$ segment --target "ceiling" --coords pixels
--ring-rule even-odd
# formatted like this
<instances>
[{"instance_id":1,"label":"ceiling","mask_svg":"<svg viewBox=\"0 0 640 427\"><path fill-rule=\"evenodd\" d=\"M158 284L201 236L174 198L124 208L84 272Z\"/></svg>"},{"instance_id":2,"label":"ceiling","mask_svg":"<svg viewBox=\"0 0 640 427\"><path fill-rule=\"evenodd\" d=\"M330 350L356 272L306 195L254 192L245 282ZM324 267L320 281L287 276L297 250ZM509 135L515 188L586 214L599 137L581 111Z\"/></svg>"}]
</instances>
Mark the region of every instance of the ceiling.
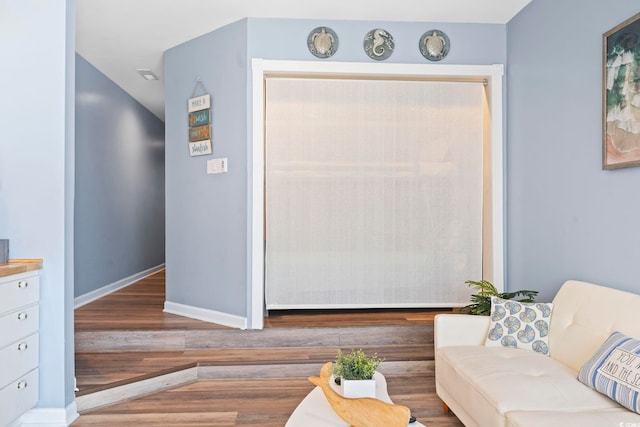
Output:
<instances>
[{"instance_id":1,"label":"ceiling","mask_svg":"<svg viewBox=\"0 0 640 427\"><path fill-rule=\"evenodd\" d=\"M296 0L76 0L76 48L77 52L157 116L164 121L164 109L163 52L167 49L228 24L247 17L262 17L306 19L392 21L423 22L506 23L532 0L395 0L392 4L378 0L326 0L319 2ZM140 68L150 69L159 77L159 81L146 81L135 70Z\"/></svg>"}]
</instances>

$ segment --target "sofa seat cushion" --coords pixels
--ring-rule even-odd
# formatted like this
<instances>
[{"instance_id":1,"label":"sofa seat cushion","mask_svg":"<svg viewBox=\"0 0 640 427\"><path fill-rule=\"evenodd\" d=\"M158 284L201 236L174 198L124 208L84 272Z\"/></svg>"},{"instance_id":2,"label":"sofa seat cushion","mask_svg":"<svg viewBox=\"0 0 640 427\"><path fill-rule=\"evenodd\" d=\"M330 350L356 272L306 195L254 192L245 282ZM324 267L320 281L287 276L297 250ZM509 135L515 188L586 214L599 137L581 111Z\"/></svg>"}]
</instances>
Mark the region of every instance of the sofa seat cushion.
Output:
<instances>
[{"instance_id":1,"label":"sofa seat cushion","mask_svg":"<svg viewBox=\"0 0 640 427\"><path fill-rule=\"evenodd\" d=\"M615 409L595 411L565 412L543 411L515 411L507 414L507 427L566 427L570 426L589 427L635 427L640 426L640 415L620 407Z\"/></svg>"},{"instance_id":2,"label":"sofa seat cushion","mask_svg":"<svg viewBox=\"0 0 640 427\"><path fill-rule=\"evenodd\" d=\"M511 348L471 346L454 346L437 349L436 357L436 376L438 383L464 407L469 413L473 414L478 425L497 427L505 425L504 414L513 411L534 411L539 410L580 411L603 410L621 408L618 404L599 393L587 387L576 379L576 372L551 358L538 353Z\"/></svg>"}]
</instances>

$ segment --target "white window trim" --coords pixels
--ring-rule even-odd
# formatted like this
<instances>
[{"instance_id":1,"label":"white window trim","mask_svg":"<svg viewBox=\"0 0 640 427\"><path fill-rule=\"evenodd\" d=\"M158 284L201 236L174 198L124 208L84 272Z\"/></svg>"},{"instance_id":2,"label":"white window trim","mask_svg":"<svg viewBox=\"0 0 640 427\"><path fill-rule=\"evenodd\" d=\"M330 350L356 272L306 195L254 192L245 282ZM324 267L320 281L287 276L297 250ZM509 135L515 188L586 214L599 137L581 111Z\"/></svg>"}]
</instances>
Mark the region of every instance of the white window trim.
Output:
<instances>
[{"instance_id":1,"label":"white window trim","mask_svg":"<svg viewBox=\"0 0 640 427\"><path fill-rule=\"evenodd\" d=\"M504 202L503 177L504 173L503 158L503 95L502 91L504 68L503 64L482 65L410 64L332 62L267 60L253 58L252 64L252 143L250 167L248 171L249 188L248 201L251 209L248 213L248 221L251 226L251 230L248 240L248 251L251 255L251 263L249 267L250 292L247 311L251 314L248 329L262 329L264 312L264 146L264 113L265 76L282 74L291 75L316 75L320 77L335 75L356 77L360 76L388 78L400 77L404 78L483 79L488 83L491 114L491 167L493 275L492 282L501 292L504 287Z\"/></svg>"}]
</instances>

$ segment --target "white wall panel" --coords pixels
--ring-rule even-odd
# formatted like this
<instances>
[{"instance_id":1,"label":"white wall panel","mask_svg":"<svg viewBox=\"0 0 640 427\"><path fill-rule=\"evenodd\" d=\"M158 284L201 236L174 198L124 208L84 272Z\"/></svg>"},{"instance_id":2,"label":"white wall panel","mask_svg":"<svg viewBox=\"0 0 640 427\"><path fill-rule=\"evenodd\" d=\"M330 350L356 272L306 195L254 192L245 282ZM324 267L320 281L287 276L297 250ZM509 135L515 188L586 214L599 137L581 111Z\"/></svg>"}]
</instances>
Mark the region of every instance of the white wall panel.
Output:
<instances>
[{"instance_id":1,"label":"white wall panel","mask_svg":"<svg viewBox=\"0 0 640 427\"><path fill-rule=\"evenodd\" d=\"M482 278L482 190L484 89L480 83L395 80L268 78L266 85L266 98L265 287L267 308L395 306L440 306L464 303L470 298L464 280Z\"/></svg>"}]
</instances>

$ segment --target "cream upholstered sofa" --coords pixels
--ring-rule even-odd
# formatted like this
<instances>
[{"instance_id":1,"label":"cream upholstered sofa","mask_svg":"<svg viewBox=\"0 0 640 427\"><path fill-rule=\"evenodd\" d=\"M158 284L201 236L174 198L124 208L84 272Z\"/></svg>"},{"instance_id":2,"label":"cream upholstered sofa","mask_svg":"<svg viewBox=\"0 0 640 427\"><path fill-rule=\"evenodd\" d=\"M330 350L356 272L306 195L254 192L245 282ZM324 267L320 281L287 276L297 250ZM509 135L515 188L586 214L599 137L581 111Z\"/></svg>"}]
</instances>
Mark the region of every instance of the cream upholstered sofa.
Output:
<instances>
[{"instance_id":1,"label":"cream upholstered sofa","mask_svg":"<svg viewBox=\"0 0 640 427\"><path fill-rule=\"evenodd\" d=\"M554 298L548 337L549 357L526 349L484 346L491 320L488 316L475 316L459 314L442 314L435 317L435 365L437 394L462 422L467 427L640 427L640 415L625 408L609 398L578 381L577 373L615 330L631 337L640 338L640 295L578 281L566 281Z\"/></svg>"}]
</instances>

